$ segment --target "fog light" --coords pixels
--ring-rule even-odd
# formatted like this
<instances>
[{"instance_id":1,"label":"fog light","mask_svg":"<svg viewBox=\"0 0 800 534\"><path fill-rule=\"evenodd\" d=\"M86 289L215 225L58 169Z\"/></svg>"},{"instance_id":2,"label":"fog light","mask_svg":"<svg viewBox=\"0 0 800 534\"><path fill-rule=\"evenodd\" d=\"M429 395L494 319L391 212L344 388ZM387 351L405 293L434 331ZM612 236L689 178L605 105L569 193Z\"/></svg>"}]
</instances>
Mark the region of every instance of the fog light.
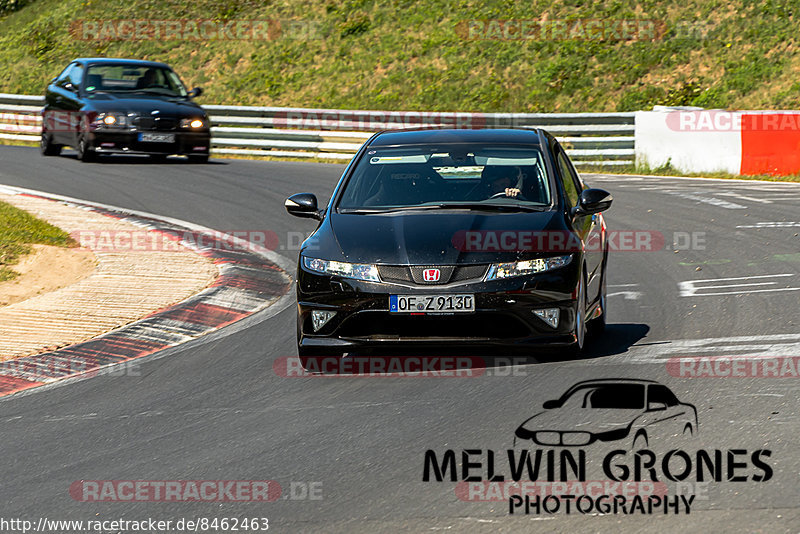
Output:
<instances>
[{"instance_id":1,"label":"fog light","mask_svg":"<svg viewBox=\"0 0 800 534\"><path fill-rule=\"evenodd\" d=\"M117 121L116 117L112 115L106 115L103 119L103 123L107 125L114 125Z\"/></svg>"},{"instance_id":2,"label":"fog light","mask_svg":"<svg viewBox=\"0 0 800 534\"><path fill-rule=\"evenodd\" d=\"M548 308L546 309L534 310L533 313L551 327L553 328L557 328L559 321L560 312L559 308Z\"/></svg>"},{"instance_id":3,"label":"fog light","mask_svg":"<svg viewBox=\"0 0 800 534\"><path fill-rule=\"evenodd\" d=\"M315 332L319 330L328 322L335 316L336 312L332 311L314 310L316 311L312 311L312 327Z\"/></svg>"}]
</instances>

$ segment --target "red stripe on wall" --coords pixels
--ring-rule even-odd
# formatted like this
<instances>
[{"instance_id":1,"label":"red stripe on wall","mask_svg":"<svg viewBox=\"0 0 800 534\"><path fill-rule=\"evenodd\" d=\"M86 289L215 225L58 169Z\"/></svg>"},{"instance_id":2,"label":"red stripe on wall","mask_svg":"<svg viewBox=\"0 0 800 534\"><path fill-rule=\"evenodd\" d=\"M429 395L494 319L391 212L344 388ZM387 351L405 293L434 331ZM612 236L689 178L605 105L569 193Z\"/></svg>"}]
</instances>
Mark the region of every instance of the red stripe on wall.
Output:
<instances>
[{"instance_id":1,"label":"red stripe on wall","mask_svg":"<svg viewBox=\"0 0 800 534\"><path fill-rule=\"evenodd\" d=\"M748 175L766 174L777 175L786 175L800 173L800 113L766 113L762 114L742 114L742 127L741 131L742 151L741 174Z\"/></svg>"}]
</instances>

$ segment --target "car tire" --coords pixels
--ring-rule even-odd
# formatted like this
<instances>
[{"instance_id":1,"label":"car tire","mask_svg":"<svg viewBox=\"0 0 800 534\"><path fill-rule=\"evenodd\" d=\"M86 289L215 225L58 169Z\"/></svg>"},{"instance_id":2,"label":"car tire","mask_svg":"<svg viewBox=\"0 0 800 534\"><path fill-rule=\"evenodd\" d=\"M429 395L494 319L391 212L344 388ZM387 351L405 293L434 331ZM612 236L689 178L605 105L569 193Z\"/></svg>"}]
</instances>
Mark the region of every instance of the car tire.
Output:
<instances>
[{"instance_id":1,"label":"car tire","mask_svg":"<svg viewBox=\"0 0 800 534\"><path fill-rule=\"evenodd\" d=\"M584 348L587 335L586 308L586 275L584 269L581 273L578 288L578 295L576 301L575 321L573 331L575 338L575 342L567 349L567 356L574 357L580 355Z\"/></svg>"},{"instance_id":2,"label":"car tire","mask_svg":"<svg viewBox=\"0 0 800 534\"><path fill-rule=\"evenodd\" d=\"M78 138L76 149L78 154L77 156L79 160L85 163L95 161L97 156L96 152L92 148L90 142L89 142L85 133L81 133Z\"/></svg>"},{"instance_id":3,"label":"car tire","mask_svg":"<svg viewBox=\"0 0 800 534\"><path fill-rule=\"evenodd\" d=\"M600 292L600 301L599 306L601 310L601 315L587 322L587 333L590 337L595 338L600 336L604 332L607 322L607 274L603 271Z\"/></svg>"},{"instance_id":4,"label":"car tire","mask_svg":"<svg viewBox=\"0 0 800 534\"><path fill-rule=\"evenodd\" d=\"M208 163L209 159L209 155L190 155L189 157L188 155L189 162L193 164L203 164Z\"/></svg>"},{"instance_id":5,"label":"car tire","mask_svg":"<svg viewBox=\"0 0 800 534\"><path fill-rule=\"evenodd\" d=\"M42 155L47 156L57 156L61 153L63 146L55 143L53 143L52 134L49 133L43 130L41 136L41 140L40 144L41 150Z\"/></svg>"}]
</instances>

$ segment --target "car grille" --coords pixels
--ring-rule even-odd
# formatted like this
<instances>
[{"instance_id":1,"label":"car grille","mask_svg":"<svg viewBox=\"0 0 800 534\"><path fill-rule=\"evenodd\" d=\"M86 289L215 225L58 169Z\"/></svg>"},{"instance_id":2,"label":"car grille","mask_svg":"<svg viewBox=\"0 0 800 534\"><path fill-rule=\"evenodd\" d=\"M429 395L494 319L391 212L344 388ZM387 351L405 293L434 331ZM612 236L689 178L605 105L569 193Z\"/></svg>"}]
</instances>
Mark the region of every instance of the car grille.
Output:
<instances>
[{"instance_id":1,"label":"car grille","mask_svg":"<svg viewBox=\"0 0 800 534\"><path fill-rule=\"evenodd\" d=\"M135 127L140 130L161 131L171 131L176 129L177 123L176 119L165 118L143 117L135 117L132 122Z\"/></svg>"},{"instance_id":2,"label":"car grille","mask_svg":"<svg viewBox=\"0 0 800 534\"><path fill-rule=\"evenodd\" d=\"M343 338L410 340L434 340L438 339L483 340L521 338L530 335L530 328L512 314L495 313L491 314L463 314L456 316L402 316L379 312L363 312L347 317L335 334Z\"/></svg>"},{"instance_id":3,"label":"car grille","mask_svg":"<svg viewBox=\"0 0 800 534\"><path fill-rule=\"evenodd\" d=\"M378 266L379 273L383 281L392 282L409 283L421 285L440 285L449 283L473 281L482 281L489 265L442 266L431 265L429 266ZM424 270L433 268L440 269L441 276L439 280L434 282L425 281L423 275Z\"/></svg>"},{"instance_id":4,"label":"car grille","mask_svg":"<svg viewBox=\"0 0 800 534\"><path fill-rule=\"evenodd\" d=\"M537 444L548 446L581 446L590 444L594 440L592 435L588 432L578 431L568 431L564 432L556 431L537 431L535 434L535 440Z\"/></svg>"}]
</instances>

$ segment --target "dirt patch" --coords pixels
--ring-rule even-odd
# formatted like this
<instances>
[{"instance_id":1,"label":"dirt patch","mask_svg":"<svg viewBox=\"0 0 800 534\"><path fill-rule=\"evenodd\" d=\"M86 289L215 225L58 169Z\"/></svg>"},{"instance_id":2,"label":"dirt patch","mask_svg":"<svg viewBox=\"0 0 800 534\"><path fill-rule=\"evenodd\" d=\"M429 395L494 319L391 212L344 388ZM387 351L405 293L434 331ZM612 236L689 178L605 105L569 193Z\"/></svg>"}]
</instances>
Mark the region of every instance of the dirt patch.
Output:
<instances>
[{"instance_id":1,"label":"dirt patch","mask_svg":"<svg viewBox=\"0 0 800 534\"><path fill-rule=\"evenodd\" d=\"M37 244L32 246L33 252L21 258L18 263L10 267L21 275L16 278L0 283L0 307L5 306L76 283L94 272L96 265L96 258L90 250L82 248L66 248L54 246Z\"/></svg>"}]
</instances>

